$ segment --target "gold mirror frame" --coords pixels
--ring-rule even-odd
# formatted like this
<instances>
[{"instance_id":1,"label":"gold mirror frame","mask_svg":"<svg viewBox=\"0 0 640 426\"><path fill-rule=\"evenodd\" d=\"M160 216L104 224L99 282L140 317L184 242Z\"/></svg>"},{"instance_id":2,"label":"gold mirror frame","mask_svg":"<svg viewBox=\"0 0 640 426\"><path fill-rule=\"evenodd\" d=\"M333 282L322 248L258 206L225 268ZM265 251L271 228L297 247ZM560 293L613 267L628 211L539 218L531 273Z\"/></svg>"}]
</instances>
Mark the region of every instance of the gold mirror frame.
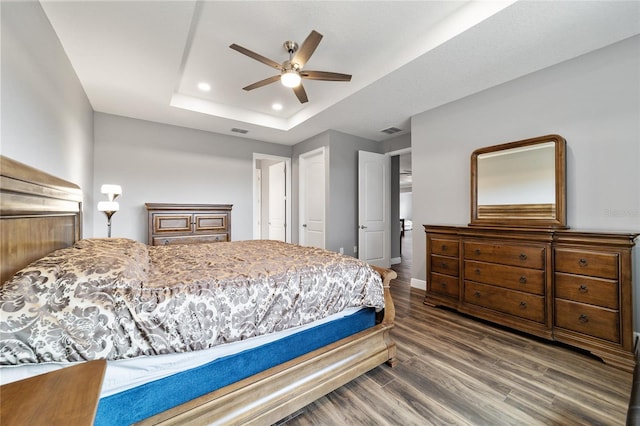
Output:
<instances>
[{"instance_id":1,"label":"gold mirror frame","mask_svg":"<svg viewBox=\"0 0 640 426\"><path fill-rule=\"evenodd\" d=\"M482 148L474 151L471 156L471 226L495 226L549 228L567 228L566 215L566 140L558 135L547 135L539 137ZM552 142L555 146L555 204L547 203L478 205L478 157L484 154L498 154L506 150L523 151L527 148Z\"/></svg>"}]
</instances>

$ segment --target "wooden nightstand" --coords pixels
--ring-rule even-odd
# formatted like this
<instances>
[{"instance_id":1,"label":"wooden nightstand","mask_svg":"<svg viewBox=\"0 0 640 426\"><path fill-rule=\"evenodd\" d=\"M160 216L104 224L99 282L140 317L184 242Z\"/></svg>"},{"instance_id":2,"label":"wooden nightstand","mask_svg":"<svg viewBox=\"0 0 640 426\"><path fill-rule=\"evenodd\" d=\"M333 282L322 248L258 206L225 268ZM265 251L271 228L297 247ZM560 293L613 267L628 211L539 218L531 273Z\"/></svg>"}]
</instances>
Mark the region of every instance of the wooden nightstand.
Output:
<instances>
[{"instance_id":1,"label":"wooden nightstand","mask_svg":"<svg viewBox=\"0 0 640 426\"><path fill-rule=\"evenodd\" d=\"M34 426L44 425L51 426L60 425L69 426L92 425L95 416L102 383L106 367L106 360L97 360L87 362L0 386L0 425L5 426L21 426L25 425Z\"/></svg>"}]
</instances>

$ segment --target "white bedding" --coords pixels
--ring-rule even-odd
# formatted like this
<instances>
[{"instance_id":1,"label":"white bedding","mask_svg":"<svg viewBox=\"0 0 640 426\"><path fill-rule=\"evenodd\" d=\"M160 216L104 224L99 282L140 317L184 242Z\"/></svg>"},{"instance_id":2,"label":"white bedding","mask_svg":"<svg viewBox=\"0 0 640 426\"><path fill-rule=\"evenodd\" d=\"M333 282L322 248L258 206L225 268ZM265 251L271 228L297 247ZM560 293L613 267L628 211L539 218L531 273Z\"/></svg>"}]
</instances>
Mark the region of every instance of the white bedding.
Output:
<instances>
[{"instance_id":1,"label":"white bedding","mask_svg":"<svg viewBox=\"0 0 640 426\"><path fill-rule=\"evenodd\" d=\"M218 358L230 355L268 343L287 336L333 320L351 315L363 308L348 308L343 311L309 324L278 332L218 346L208 349L183 353L176 353L154 356L145 356L129 359L109 361L107 367L101 391L100 397L106 397L141 385L156 380L205 364ZM67 362L61 363L52 362L48 363L0 366L0 384L4 384L74 365Z\"/></svg>"}]
</instances>

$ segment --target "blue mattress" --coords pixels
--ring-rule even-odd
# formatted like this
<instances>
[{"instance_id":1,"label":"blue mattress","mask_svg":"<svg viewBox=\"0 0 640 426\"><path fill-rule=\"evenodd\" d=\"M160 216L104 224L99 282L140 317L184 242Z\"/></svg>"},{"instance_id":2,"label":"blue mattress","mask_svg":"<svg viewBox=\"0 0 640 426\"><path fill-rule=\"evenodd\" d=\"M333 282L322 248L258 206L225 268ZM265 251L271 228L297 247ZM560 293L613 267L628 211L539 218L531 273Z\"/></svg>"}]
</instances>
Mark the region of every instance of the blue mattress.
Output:
<instances>
[{"instance_id":1,"label":"blue mattress","mask_svg":"<svg viewBox=\"0 0 640 426\"><path fill-rule=\"evenodd\" d=\"M95 420L95 426L109 426L128 425L167 410L181 404L290 360L364 330L375 325L375 309L370 308L360 310L353 314L288 336L276 341L232 355L220 358L196 368L182 372L112 395L100 399Z\"/></svg>"}]
</instances>

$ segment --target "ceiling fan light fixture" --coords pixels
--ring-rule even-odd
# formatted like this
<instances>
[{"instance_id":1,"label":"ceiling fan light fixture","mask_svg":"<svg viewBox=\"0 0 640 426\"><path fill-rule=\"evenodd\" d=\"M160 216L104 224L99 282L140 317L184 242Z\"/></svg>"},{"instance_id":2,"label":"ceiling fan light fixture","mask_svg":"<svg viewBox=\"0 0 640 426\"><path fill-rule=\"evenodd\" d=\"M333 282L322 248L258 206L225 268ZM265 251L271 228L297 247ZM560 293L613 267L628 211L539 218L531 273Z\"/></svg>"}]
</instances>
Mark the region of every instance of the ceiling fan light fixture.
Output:
<instances>
[{"instance_id":1,"label":"ceiling fan light fixture","mask_svg":"<svg viewBox=\"0 0 640 426\"><path fill-rule=\"evenodd\" d=\"M309 35L299 47L296 42L286 41L283 46L289 55L289 59L279 63L234 43L229 46L232 49L255 60L279 71L280 73L241 88L247 92L276 82L280 80L282 85L288 88L292 88L295 95L301 104L308 102L308 98L301 81L302 79L350 82L352 75L332 72L303 70L305 65L318 46L323 36L313 29Z\"/></svg>"},{"instance_id":2,"label":"ceiling fan light fixture","mask_svg":"<svg viewBox=\"0 0 640 426\"><path fill-rule=\"evenodd\" d=\"M301 82L301 77L297 71L293 70L284 70L281 75L281 82L285 87L294 88L299 86Z\"/></svg>"}]
</instances>

